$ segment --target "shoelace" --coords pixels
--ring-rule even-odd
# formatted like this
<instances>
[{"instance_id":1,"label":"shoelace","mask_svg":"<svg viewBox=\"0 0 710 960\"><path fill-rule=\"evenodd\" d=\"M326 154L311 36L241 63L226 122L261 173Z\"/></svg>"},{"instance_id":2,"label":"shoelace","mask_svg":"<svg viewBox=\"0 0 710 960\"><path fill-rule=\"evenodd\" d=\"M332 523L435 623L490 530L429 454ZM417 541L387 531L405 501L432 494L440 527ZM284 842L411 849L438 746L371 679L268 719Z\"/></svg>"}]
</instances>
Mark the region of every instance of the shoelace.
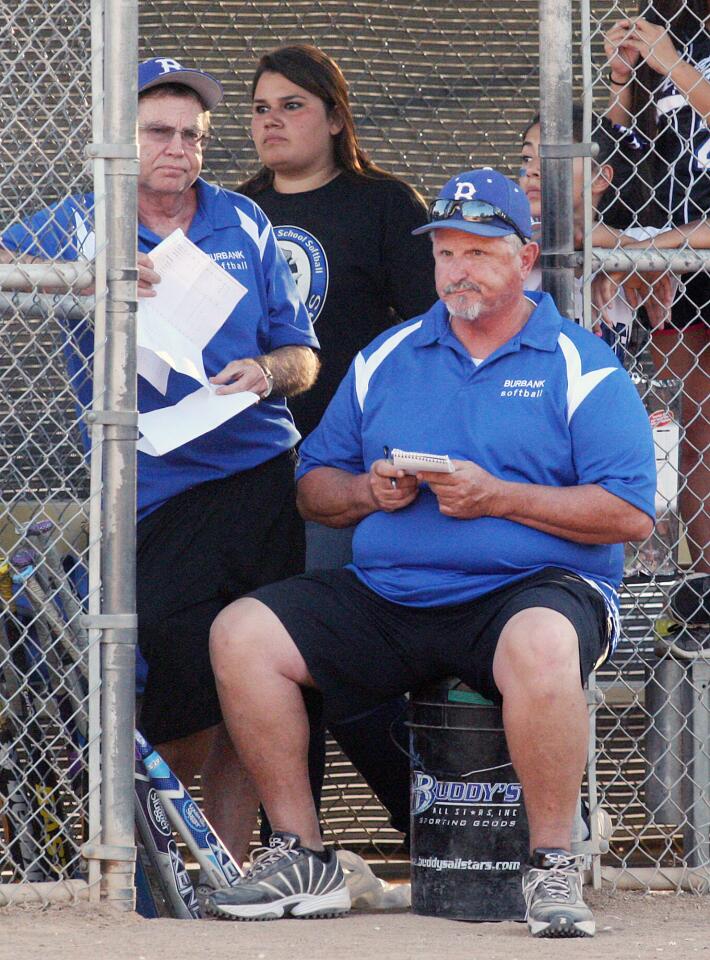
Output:
<instances>
[{"instance_id":1,"label":"shoelace","mask_svg":"<svg viewBox=\"0 0 710 960\"><path fill-rule=\"evenodd\" d=\"M570 892L570 885L568 872L560 868L552 868L540 870L538 875L531 884L533 892L541 885L549 899L558 900L564 900L568 899Z\"/></svg>"},{"instance_id":2,"label":"shoelace","mask_svg":"<svg viewBox=\"0 0 710 960\"><path fill-rule=\"evenodd\" d=\"M250 855L250 865L247 871L247 875L252 876L269 866L284 858L290 860L296 856L296 852L293 851L284 844L280 844L275 847L258 847L253 850Z\"/></svg>"}]
</instances>

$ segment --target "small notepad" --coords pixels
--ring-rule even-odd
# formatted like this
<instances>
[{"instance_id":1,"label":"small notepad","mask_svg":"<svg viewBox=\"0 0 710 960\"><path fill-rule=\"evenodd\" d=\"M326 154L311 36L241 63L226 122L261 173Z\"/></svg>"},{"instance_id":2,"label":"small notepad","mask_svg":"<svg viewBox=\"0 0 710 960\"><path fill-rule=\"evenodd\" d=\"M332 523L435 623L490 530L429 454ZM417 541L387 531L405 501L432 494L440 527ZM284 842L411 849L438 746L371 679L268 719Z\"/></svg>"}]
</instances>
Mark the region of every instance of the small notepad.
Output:
<instances>
[{"instance_id":1,"label":"small notepad","mask_svg":"<svg viewBox=\"0 0 710 960\"><path fill-rule=\"evenodd\" d=\"M404 471L409 474L414 474L424 471L448 473L453 473L455 468L448 455L440 455L408 451L394 448L391 452L391 459L393 466Z\"/></svg>"}]
</instances>

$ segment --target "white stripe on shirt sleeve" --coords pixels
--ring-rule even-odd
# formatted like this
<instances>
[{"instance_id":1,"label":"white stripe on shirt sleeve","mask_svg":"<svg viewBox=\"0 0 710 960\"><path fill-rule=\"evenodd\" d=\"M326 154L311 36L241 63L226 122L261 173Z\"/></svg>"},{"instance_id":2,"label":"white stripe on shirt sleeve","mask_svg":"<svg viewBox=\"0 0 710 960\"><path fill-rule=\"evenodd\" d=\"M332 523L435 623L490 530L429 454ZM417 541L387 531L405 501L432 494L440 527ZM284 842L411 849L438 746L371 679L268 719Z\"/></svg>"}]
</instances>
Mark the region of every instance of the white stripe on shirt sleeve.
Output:
<instances>
[{"instance_id":1,"label":"white stripe on shirt sleeve","mask_svg":"<svg viewBox=\"0 0 710 960\"><path fill-rule=\"evenodd\" d=\"M595 387L618 368L613 366L591 371L582 375L581 358L579 352L569 337L563 333L559 333L558 341L564 357L567 370L567 422L569 423L574 413L579 406Z\"/></svg>"},{"instance_id":2,"label":"white stripe on shirt sleeve","mask_svg":"<svg viewBox=\"0 0 710 960\"><path fill-rule=\"evenodd\" d=\"M399 330L380 345L366 361L360 352L355 359L355 370L356 392L361 410L364 410L364 402L369 386L370 379L379 366L394 349L408 336L420 328L422 321L420 320L403 329Z\"/></svg>"}]
</instances>

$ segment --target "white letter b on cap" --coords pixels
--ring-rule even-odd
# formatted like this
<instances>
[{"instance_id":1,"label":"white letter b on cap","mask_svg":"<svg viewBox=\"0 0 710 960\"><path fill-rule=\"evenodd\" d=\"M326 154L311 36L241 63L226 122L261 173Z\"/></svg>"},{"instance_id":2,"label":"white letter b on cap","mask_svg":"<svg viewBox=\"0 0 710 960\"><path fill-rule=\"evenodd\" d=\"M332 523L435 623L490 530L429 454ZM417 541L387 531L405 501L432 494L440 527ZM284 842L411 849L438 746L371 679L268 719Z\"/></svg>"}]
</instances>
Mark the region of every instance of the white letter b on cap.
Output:
<instances>
[{"instance_id":1,"label":"white letter b on cap","mask_svg":"<svg viewBox=\"0 0 710 960\"><path fill-rule=\"evenodd\" d=\"M476 191L475 185L469 182L463 182L457 183L454 199L457 200L461 200L472 199Z\"/></svg>"},{"instance_id":2,"label":"white letter b on cap","mask_svg":"<svg viewBox=\"0 0 710 960\"><path fill-rule=\"evenodd\" d=\"M163 73L167 73L171 71L179 70L183 69L182 65L174 59L164 58L156 58L156 62L160 64Z\"/></svg>"}]
</instances>

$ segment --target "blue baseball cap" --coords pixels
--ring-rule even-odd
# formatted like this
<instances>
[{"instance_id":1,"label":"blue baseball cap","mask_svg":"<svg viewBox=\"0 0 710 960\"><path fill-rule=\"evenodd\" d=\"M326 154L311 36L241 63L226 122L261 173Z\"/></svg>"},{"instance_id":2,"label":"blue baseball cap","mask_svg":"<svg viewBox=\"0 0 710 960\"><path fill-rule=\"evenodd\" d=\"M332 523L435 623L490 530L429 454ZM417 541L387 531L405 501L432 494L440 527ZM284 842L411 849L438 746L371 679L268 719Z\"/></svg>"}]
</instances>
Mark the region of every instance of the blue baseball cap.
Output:
<instances>
[{"instance_id":1,"label":"blue baseball cap","mask_svg":"<svg viewBox=\"0 0 710 960\"><path fill-rule=\"evenodd\" d=\"M167 57L159 57L140 62L138 70L138 94L167 83L176 83L191 88L199 97L207 110L213 110L221 101L223 97L223 89L221 84L216 78L209 74L195 69L183 67L177 60Z\"/></svg>"},{"instance_id":2,"label":"blue baseball cap","mask_svg":"<svg viewBox=\"0 0 710 960\"><path fill-rule=\"evenodd\" d=\"M443 228L454 229L481 236L498 237L515 234L524 240L529 240L532 233L530 206L524 191L510 179L492 168L485 167L479 169L460 173L449 180L442 189L436 200L429 205L430 222L412 231L416 235ZM467 200L474 202L462 207Z\"/></svg>"}]
</instances>

